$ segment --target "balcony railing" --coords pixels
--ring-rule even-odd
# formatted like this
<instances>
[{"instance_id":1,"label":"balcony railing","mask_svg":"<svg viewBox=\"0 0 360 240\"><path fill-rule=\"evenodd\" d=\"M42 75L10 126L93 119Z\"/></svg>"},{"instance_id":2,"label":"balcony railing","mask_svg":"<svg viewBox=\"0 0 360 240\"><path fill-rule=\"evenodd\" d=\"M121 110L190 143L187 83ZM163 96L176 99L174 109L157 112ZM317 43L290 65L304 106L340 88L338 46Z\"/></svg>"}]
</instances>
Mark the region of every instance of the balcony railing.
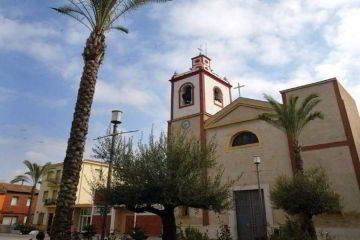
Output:
<instances>
[{"instance_id":1,"label":"balcony railing","mask_svg":"<svg viewBox=\"0 0 360 240\"><path fill-rule=\"evenodd\" d=\"M56 199L52 198L48 198L50 199L45 199L44 204L45 206L56 205Z\"/></svg>"},{"instance_id":2,"label":"balcony railing","mask_svg":"<svg viewBox=\"0 0 360 240\"><path fill-rule=\"evenodd\" d=\"M59 185L61 182L61 178L51 177L52 178L47 178L47 182L54 185Z\"/></svg>"}]
</instances>

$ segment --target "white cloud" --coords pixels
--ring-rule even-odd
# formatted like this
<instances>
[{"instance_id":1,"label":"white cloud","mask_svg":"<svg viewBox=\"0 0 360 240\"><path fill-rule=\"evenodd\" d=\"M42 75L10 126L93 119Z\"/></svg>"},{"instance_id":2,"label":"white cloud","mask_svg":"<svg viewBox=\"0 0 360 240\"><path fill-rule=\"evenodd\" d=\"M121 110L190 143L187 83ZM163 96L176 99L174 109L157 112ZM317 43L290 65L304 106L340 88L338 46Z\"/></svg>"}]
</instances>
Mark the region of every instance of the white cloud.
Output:
<instances>
[{"instance_id":1,"label":"white cloud","mask_svg":"<svg viewBox=\"0 0 360 240\"><path fill-rule=\"evenodd\" d=\"M337 76L356 99L358 94L354 89L360 88L360 30L356 25L360 20L360 2L354 0L316 1L289 0L271 1L249 1L235 0L225 1L217 0L209 1L197 0L178 3L174 2L170 9L165 6L150 12L152 18L158 20L167 19L161 23L161 36L167 47L167 51L156 54L155 60L161 59L169 69L175 68L172 63L183 63L178 66L184 66L184 61L193 56L196 49L201 43L207 43L209 55L213 60L213 69L221 75L226 75L233 84L240 82L247 85L242 92L248 97L260 98L263 92L278 95L278 91L288 88ZM186 71L189 64L181 68L178 72Z\"/></svg>"},{"instance_id":2,"label":"white cloud","mask_svg":"<svg viewBox=\"0 0 360 240\"><path fill-rule=\"evenodd\" d=\"M67 142L62 139L58 139L49 137L42 137L41 140L33 141L33 142L28 148L25 153L24 158L32 162L35 162L41 164L48 162L56 163L64 161L66 147L66 143Z\"/></svg>"},{"instance_id":3,"label":"white cloud","mask_svg":"<svg viewBox=\"0 0 360 240\"><path fill-rule=\"evenodd\" d=\"M74 52L65 43L78 44L79 40L84 32L77 30L75 31L73 26L69 24L65 27L66 31L59 29L57 29L44 22L27 22L15 19L11 19L0 15L0 27L1 31L0 40L0 51L15 51L23 53L42 63L46 66L55 71L61 73L63 78L73 80L74 77L78 75L81 70L81 66L79 63L81 56L74 56Z\"/></svg>"},{"instance_id":4,"label":"white cloud","mask_svg":"<svg viewBox=\"0 0 360 240\"><path fill-rule=\"evenodd\" d=\"M17 93L15 90L3 87L0 86L0 103L5 103L3 102L9 101L15 98Z\"/></svg>"}]
</instances>

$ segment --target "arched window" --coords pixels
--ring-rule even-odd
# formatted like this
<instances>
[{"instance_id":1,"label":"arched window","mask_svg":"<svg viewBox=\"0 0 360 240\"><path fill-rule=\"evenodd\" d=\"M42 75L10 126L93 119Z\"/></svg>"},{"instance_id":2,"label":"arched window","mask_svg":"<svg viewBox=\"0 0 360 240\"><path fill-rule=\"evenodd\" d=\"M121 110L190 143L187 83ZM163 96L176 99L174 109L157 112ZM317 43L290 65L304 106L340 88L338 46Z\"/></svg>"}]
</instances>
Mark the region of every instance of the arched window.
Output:
<instances>
[{"instance_id":1,"label":"arched window","mask_svg":"<svg viewBox=\"0 0 360 240\"><path fill-rule=\"evenodd\" d=\"M223 100L223 96L221 91L220 88L216 87L215 87L213 91L214 101L215 104L220 104L222 107Z\"/></svg>"},{"instance_id":2,"label":"arched window","mask_svg":"<svg viewBox=\"0 0 360 240\"><path fill-rule=\"evenodd\" d=\"M232 146L239 146L251 144L258 143L259 141L257 137L254 133L248 131L244 131L235 135L232 140Z\"/></svg>"},{"instance_id":3,"label":"arched window","mask_svg":"<svg viewBox=\"0 0 360 240\"><path fill-rule=\"evenodd\" d=\"M193 103L194 88L192 84L190 83L185 83L180 89L180 93L179 97L180 107L190 105L194 104Z\"/></svg>"}]
</instances>

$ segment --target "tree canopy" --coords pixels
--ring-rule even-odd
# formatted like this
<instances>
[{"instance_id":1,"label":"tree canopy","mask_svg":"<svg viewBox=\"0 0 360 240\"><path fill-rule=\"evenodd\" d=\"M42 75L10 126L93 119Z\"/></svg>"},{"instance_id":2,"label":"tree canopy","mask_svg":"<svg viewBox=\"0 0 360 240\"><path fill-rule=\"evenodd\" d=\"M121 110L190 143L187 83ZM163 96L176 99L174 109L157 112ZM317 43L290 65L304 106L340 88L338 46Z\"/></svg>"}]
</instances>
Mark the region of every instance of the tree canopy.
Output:
<instances>
[{"instance_id":1,"label":"tree canopy","mask_svg":"<svg viewBox=\"0 0 360 240\"><path fill-rule=\"evenodd\" d=\"M272 97L268 95L265 95L265 99L269 102L274 112L261 114L259 118L283 130L294 140L298 140L302 131L307 124L311 121L317 119L322 119L324 118L323 114L319 111L314 111L314 108L322 101L317 94L309 94L298 107L299 96L290 96L287 102L283 104L279 103Z\"/></svg>"},{"instance_id":2,"label":"tree canopy","mask_svg":"<svg viewBox=\"0 0 360 240\"><path fill-rule=\"evenodd\" d=\"M164 229L164 234L163 239L173 239L176 230L174 212L176 207L182 206L212 210L216 212L220 212L230 206L230 187L234 181L229 180L223 183L223 168L216 162L215 145L213 142L203 144L198 140L186 134L180 133L171 135L174 137L167 138L164 133L156 140L152 134L147 144L140 142L135 151L132 147L132 142L123 140L122 144L117 145L117 151L121 152L115 159L113 171L113 180L111 194L106 194L112 198L110 200L113 205L124 205L130 210L136 212L142 212L147 211L158 215L162 218ZM97 156L107 156L97 151ZM99 147L98 149L110 149L107 147ZM167 224L171 225L166 229Z\"/></svg>"},{"instance_id":3,"label":"tree canopy","mask_svg":"<svg viewBox=\"0 0 360 240\"><path fill-rule=\"evenodd\" d=\"M299 96L290 96L287 102L283 104L279 103L275 99L268 95L265 95L266 100L268 101L274 111L267 113L259 114L259 119L263 120L277 127L285 132L289 138L290 142L290 146L292 150L291 155L294 160L295 164L293 166L294 173L303 171L303 161L300 154L301 150L301 146L299 142L299 138L304 128L312 121L316 119L323 119L324 117L321 111L315 111L314 108L322 101L317 94L310 94L305 98L299 106L298 105Z\"/></svg>"},{"instance_id":4,"label":"tree canopy","mask_svg":"<svg viewBox=\"0 0 360 240\"><path fill-rule=\"evenodd\" d=\"M275 207L285 210L288 214L292 215L304 213L310 216L326 213L333 213L341 210L340 201L340 196L334 192L331 188L328 177L322 169L315 168L313 169L305 170L303 175L301 174L297 174L293 177L281 176L278 178L274 187L271 191L271 199Z\"/></svg>"},{"instance_id":5,"label":"tree canopy","mask_svg":"<svg viewBox=\"0 0 360 240\"><path fill-rule=\"evenodd\" d=\"M119 30L123 32L128 33L128 29L120 25L117 25L116 22L119 18L130 11L134 10L146 4L153 2L165 2L171 0L67 0L69 4L59 7L53 9L58 12L66 15L71 17L82 24L91 31L105 32L112 29Z\"/></svg>"},{"instance_id":6,"label":"tree canopy","mask_svg":"<svg viewBox=\"0 0 360 240\"><path fill-rule=\"evenodd\" d=\"M25 182L32 185L31 196L30 204L28 210L26 222L26 226L27 225L32 222L32 218L31 211L33 207L33 201L36 187L40 182L42 176L47 169L50 164L50 162L47 163L43 165L40 165L36 163L31 163L30 161L26 160L23 162L27 168L27 170L24 174L15 176L11 183L24 182Z\"/></svg>"},{"instance_id":7,"label":"tree canopy","mask_svg":"<svg viewBox=\"0 0 360 240\"><path fill-rule=\"evenodd\" d=\"M36 163L31 163L30 161L26 160L23 162L27 168L27 170L24 174L15 176L11 183L24 182L31 184L31 185L36 187L37 184L41 182L40 181L42 175L50 164L50 162L49 162L44 165L40 165Z\"/></svg>"}]
</instances>

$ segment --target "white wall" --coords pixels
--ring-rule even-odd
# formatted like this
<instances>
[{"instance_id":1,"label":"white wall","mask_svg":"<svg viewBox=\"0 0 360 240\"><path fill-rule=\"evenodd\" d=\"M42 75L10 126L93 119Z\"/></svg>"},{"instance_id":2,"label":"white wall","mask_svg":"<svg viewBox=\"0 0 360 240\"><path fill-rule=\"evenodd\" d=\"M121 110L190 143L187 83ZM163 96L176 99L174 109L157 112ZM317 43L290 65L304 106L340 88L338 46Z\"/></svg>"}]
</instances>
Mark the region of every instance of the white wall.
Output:
<instances>
[{"instance_id":1,"label":"white wall","mask_svg":"<svg viewBox=\"0 0 360 240\"><path fill-rule=\"evenodd\" d=\"M230 94L229 87L213 79L209 76L205 75L204 78L204 82L205 86L204 91L205 89L205 112L206 112L213 115L219 111L224 107L229 104L230 104ZM214 87L218 87L222 92L223 98L223 107L221 107L217 105L215 105L214 100L214 95L213 91Z\"/></svg>"},{"instance_id":2,"label":"white wall","mask_svg":"<svg viewBox=\"0 0 360 240\"><path fill-rule=\"evenodd\" d=\"M199 74L198 74L185 79L184 79L174 82L174 90L173 109L174 113L173 117L174 119L195 114L200 112L200 97ZM186 83L192 83L194 86L194 104L192 105L180 108L179 105L179 90L181 86Z\"/></svg>"}]
</instances>

